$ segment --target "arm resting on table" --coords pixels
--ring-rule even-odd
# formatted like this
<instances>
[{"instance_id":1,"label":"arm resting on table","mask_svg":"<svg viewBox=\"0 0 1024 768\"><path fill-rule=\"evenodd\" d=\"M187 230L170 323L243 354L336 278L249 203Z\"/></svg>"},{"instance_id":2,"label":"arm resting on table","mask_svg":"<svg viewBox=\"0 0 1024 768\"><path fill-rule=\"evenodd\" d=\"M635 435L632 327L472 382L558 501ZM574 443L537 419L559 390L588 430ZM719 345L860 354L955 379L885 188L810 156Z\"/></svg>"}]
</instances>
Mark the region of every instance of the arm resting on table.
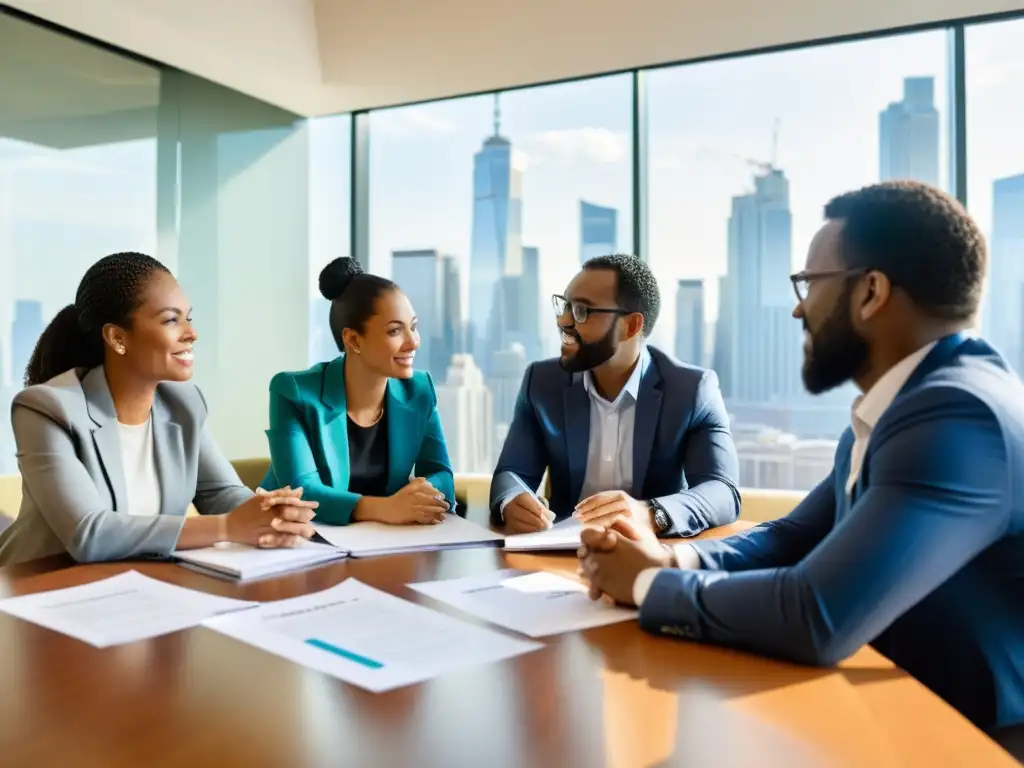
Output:
<instances>
[{"instance_id":1,"label":"arm resting on table","mask_svg":"<svg viewBox=\"0 0 1024 768\"><path fill-rule=\"evenodd\" d=\"M831 666L878 636L891 623L944 582L1000 536L1008 526L1006 448L996 417L978 400L959 389L934 387L923 390L893 414L885 435L875 434L876 447L870 457L871 484L846 516L804 559L794 566L743 571L738 573L663 570L657 575L641 608L640 623L647 630L742 648L802 663Z\"/></svg>"}]
</instances>

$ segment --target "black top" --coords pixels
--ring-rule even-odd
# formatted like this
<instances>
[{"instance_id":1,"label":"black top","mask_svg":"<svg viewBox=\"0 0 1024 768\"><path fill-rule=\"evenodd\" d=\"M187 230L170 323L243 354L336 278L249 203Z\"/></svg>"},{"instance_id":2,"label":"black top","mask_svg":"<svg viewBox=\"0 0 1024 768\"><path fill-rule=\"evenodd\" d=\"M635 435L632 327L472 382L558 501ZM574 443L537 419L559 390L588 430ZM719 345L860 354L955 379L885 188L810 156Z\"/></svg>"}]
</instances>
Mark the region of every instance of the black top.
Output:
<instances>
[{"instance_id":1,"label":"black top","mask_svg":"<svg viewBox=\"0 0 1024 768\"><path fill-rule=\"evenodd\" d=\"M388 453L386 412L376 423L367 427L359 426L348 416L349 473L348 491L361 495L382 497L387 495L388 465Z\"/></svg>"}]
</instances>

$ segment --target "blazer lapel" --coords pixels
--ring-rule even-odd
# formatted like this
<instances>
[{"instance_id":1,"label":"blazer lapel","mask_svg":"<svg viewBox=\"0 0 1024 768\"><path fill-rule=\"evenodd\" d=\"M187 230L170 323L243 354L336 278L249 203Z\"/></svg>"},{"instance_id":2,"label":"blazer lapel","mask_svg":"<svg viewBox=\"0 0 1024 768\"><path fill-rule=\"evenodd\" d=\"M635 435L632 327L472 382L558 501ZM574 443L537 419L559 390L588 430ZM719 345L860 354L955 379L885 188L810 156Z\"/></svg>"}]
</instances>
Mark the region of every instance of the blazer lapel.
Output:
<instances>
[{"instance_id":1,"label":"blazer lapel","mask_svg":"<svg viewBox=\"0 0 1024 768\"><path fill-rule=\"evenodd\" d=\"M636 498L645 498L644 487L662 404L661 377L652 359L641 380L636 403L633 442L633 460L632 495Z\"/></svg>"},{"instance_id":2,"label":"blazer lapel","mask_svg":"<svg viewBox=\"0 0 1024 768\"><path fill-rule=\"evenodd\" d=\"M94 424L92 431L93 441L103 469L111 493L114 511L127 511L127 494L118 434L116 412L105 376L104 368L100 366L88 372L81 381L89 415Z\"/></svg>"},{"instance_id":3,"label":"blazer lapel","mask_svg":"<svg viewBox=\"0 0 1024 768\"><path fill-rule=\"evenodd\" d=\"M349 480L349 458L347 409L344 376L344 354L325 366L321 399L326 408L323 414L324 428L320 431L321 449L325 465L330 475L325 482L334 488L344 490L348 488Z\"/></svg>"},{"instance_id":4,"label":"blazer lapel","mask_svg":"<svg viewBox=\"0 0 1024 768\"><path fill-rule=\"evenodd\" d=\"M420 440L416 439L418 417L416 411L411 407L399 382L393 379L388 381L385 401L387 424L388 454L388 493L393 494L406 485L413 469L416 457L412 452L414 447L418 448Z\"/></svg>"},{"instance_id":5,"label":"blazer lapel","mask_svg":"<svg viewBox=\"0 0 1024 768\"><path fill-rule=\"evenodd\" d=\"M160 515L181 515L193 499L188 497L182 498L186 485L184 474L185 460L181 426L174 420L170 411L162 400L158 391L152 410L152 430L154 445L154 457L161 495Z\"/></svg>"},{"instance_id":6,"label":"blazer lapel","mask_svg":"<svg viewBox=\"0 0 1024 768\"><path fill-rule=\"evenodd\" d=\"M575 504L579 499L585 477L590 435L590 400L583 383L582 376L574 374L571 385L564 392L566 447L569 465L571 498L568 503Z\"/></svg>"}]
</instances>

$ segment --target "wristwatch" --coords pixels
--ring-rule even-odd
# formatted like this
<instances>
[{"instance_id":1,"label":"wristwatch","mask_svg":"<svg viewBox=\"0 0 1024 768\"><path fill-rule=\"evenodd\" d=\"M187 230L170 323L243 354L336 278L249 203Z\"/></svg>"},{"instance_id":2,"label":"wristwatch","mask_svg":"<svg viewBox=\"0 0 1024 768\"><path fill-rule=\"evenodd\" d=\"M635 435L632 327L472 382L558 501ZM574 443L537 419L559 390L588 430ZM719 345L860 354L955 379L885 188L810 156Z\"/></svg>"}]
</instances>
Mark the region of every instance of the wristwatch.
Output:
<instances>
[{"instance_id":1,"label":"wristwatch","mask_svg":"<svg viewBox=\"0 0 1024 768\"><path fill-rule=\"evenodd\" d=\"M666 531L671 527L671 520L664 508L657 500L651 500L647 502L652 512L652 519L655 533L660 535Z\"/></svg>"}]
</instances>

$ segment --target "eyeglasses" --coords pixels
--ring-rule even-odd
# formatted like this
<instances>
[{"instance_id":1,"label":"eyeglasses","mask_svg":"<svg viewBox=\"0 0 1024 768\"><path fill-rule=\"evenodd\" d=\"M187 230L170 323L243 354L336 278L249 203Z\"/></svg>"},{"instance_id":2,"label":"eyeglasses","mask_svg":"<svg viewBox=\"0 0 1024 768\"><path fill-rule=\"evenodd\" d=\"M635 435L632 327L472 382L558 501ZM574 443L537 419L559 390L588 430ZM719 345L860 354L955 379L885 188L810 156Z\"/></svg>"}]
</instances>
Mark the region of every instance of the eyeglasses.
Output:
<instances>
[{"instance_id":1,"label":"eyeglasses","mask_svg":"<svg viewBox=\"0 0 1024 768\"><path fill-rule=\"evenodd\" d=\"M793 286L798 302L802 302L806 299L808 286L813 280L842 277L847 277L865 274L871 270L863 268L856 269L812 271L804 271L796 273L790 276L790 280Z\"/></svg>"},{"instance_id":2,"label":"eyeglasses","mask_svg":"<svg viewBox=\"0 0 1024 768\"><path fill-rule=\"evenodd\" d=\"M593 307L577 301L570 300L563 296L556 294L552 296L552 303L557 317L561 317L570 312L575 322L581 324L585 322L591 313L598 313L622 315L633 314L626 310L619 308L603 308Z\"/></svg>"}]
</instances>

